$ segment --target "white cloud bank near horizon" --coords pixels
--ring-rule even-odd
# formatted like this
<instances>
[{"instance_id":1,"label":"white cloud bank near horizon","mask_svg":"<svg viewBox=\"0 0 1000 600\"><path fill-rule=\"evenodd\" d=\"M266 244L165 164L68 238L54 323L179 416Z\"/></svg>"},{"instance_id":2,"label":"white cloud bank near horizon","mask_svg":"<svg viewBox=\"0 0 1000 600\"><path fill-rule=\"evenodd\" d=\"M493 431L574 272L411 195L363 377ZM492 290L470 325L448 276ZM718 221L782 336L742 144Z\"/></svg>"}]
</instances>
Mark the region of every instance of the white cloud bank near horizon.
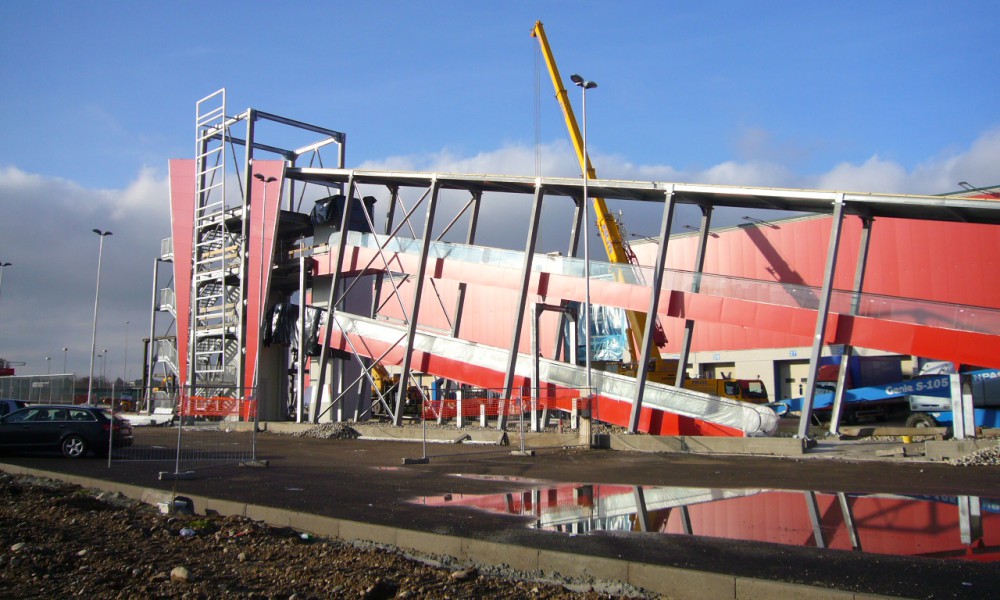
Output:
<instances>
[{"instance_id":1,"label":"white cloud bank near horizon","mask_svg":"<svg viewBox=\"0 0 1000 600\"><path fill-rule=\"evenodd\" d=\"M26 375L62 371L63 347L67 347L68 370L84 375L88 370L99 238L90 229L99 228L115 232L104 244L97 350L108 349L107 377L122 376L125 359L125 337L129 339L127 355L129 378L139 378L142 358L140 339L149 335L149 311L152 289L152 264L159 253L160 241L170 235L166 169L143 168L125 189L89 189L67 180L27 173L9 164L0 168L0 261L14 263L4 270L0 295L0 357L29 363L17 371ZM940 194L958 190L958 180L984 187L1000 183L1000 127L983 132L968 148L944 150L911 168L875 154L861 163L842 162L822 173L802 174L778 160L748 157L694 170L677 169L668 165L636 164L618 156L592 152L599 178L649 180L891 193ZM358 168L493 174L535 175L536 148L512 144L469 156L447 150L419 155L393 156L361 163ZM576 177L579 171L570 144L560 141L541 146L541 175ZM504 220L523 226L527 210L491 214L493 236L504 235ZM644 214L624 215L625 224L643 221Z\"/></svg>"}]
</instances>

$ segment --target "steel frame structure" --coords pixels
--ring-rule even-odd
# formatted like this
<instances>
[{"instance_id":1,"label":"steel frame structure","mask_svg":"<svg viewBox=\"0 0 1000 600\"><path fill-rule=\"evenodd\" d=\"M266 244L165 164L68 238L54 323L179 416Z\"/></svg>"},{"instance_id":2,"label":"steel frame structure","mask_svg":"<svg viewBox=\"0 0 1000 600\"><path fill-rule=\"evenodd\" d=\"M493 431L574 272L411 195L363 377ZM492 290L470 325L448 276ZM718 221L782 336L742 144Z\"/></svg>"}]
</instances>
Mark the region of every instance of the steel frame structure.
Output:
<instances>
[{"instance_id":1,"label":"steel frame structure","mask_svg":"<svg viewBox=\"0 0 1000 600\"><path fill-rule=\"evenodd\" d=\"M851 193L823 191L636 181L594 180L588 182L592 194L613 199L660 203L664 206L656 265L649 283L649 314L662 307L660 293L663 285L664 261L667 252L675 207L681 203L699 206L703 214L696 271L701 272L713 208L734 207L832 215L832 227L813 338L807 398L813 394L815 376L828 322L833 275L837 267L837 251L844 219L851 215L863 220L865 227L853 294L855 308L860 298L872 220L879 218L888 218L970 222L1000 225L1000 207L994 202L962 197ZM430 234L435 219L436 197L443 190L463 190L475 195L477 207L486 193L530 194L534 197L523 259L514 322L520 324L524 320L535 245L537 241L537 218L544 197L569 197L581 206L583 181L578 179L505 176L299 168L288 170L287 177L305 183L327 184L342 183L353 189L361 185L384 186L395 199L401 188L422 188L432 199L427 208L414 297L406 337L399 341L405 352L401 379L406 380L410 374L414 335L427 265ZM644 334L629 429L636 431L641 413L652 339L653 319L649 319ZM512 334L503 392L511 395L521 330L516 326ZM810 408L805 408L799 435L805 439L810 418ZM683 357L690 349L689 335L696 321L687 319ZM338 278L345 250L342 243L333 262ZM401 423L400 399L397 403L394 422ZM385 233L391 238L400 230L387 228ZM468 238L474 240L474 224Z\"/></svg>"},{"instance_id":2,"label":"steel frame structure","mask_svg":"<svg viewBox=\"0 0 1000 600\"><path fill-rule=\"evenodd\" d=\"M345 134L250 109L235 117L224 117L224 90L221 112L199 109L196 211L192 254L188 383L234 390L253 366L245 362L246 330L252 324L244 310L253 271L248 271L252 176L255 151L277 155L285 164L281 197L287 212L298 212L310 188L336 189L350 200L363 187L376 187L389 199L376 256L383 263L345 271L344 264L348 261L347 230L353 218L351 201L345 202L339 220L341 234L325 245L316 240L308 248L299 232L298 261L325 259L331 284L325 306L324 339L320 346L319 375L308 419L316 422L331 410L343 393L323 407L332 332L341 326L337 315L360 279L350 280L355 274L374 274L373 294L368 319L376 319L383 304L395 298L403 318L403 333L379 356L366 355L351 347L351 357L337 356L338 360L356 360L364 367L362 375L347 387L375 385L367 368L393 351L402 351L399 385L395 406L390 410L394 424L402 423L405 392L412 378L414 352L420 332L420 309L435 278L428 272L429 252L463 217L469 222L463 243L475 248L482 207L497 196L518 195L532 198L524 248L520 257L512 329L502 372L504 397L510 397L517 383L518 352L529 307L534 315L531 287L543 205L553 198L570 201L576 206L569 224L569 256L577 256L585 188L582 179L358 170L344 168ZM586 182L590 194L608 199L661 204L663 209L655 267L640 287L647 290L646 314L664 314L664 267L676 207L696 205L702 214L694 285L687 293L698 295L713 210L721 206L831 215L831 233L815 321L807 398L812 396L819 355L825 342L842 222L849 217L861 218L865 228L852 291L855 315L861 295L872 222L879 218L955 221L1000 225L1000 206L995 202L960 196L951 197L860 193L678 183L593 179ZM257 141L255 125L260 119L325 136L319 141L291 150ZM634 431L640 427L646 392L646 371L652 351L654 318L646 322L627 426ZM388 247L401 239L420 240L415 269L400 271L392 262ZM448 318L450 339L461 339L468 282L462 281ZM464 192L468 199L444 227L438 227L441 193ZM226 202L224 164L231 155L240 192ZM337 167L313 166L321 148L338 145ZM697 318L686 317L680 364L685 364ZM296 395L300 402L304 397L304 352L300 352ZM224 239L236 252L231 258L212 230L221 222L226 224ZM423 190L415 204L407 208L402 190ZM404 305L398 283L406 280L411 287L410 305ZM799 435L805 438L810 414L807 405ZM370 230L377 231L374 216L363 211ZM227 293L218 295L211 284L220 282ZM206 369L211 362L225 364L225 369ZM299 290L307 291L301 266ZM234 134L236 126L246 127L242 138ZM210 262L209 252L221 253L221 258ZM242 163L237 157L236 146L243 147ZM683 383L683 369L679 369L677 387ZM311 155L309 165L300 165L305 155Z\"/></svg>"}]
</instances>

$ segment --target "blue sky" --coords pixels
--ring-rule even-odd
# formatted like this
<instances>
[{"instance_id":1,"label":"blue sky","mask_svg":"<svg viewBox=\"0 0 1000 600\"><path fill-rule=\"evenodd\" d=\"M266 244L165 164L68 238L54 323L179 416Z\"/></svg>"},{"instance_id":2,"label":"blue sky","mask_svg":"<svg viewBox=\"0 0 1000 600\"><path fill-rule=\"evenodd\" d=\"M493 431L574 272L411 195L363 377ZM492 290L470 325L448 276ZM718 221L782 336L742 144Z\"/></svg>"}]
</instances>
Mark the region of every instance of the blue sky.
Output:
<instances>
[{"instance_id":1,"label":"blue sky","mask_svg":"<svg viewBox=\"0 0 1000 600\"><path fill-rule=\"evenodd\" d=\"M86 372L98 244L92 227L115 230L105 247L99 346L122 369L126 320L130 321L130 376L138 376L138 336L147 335L151 266L161 239L167 235L166 160L192 157L195 101L221 87L227 88L230 114L252 107L347 132L347 165L534 174L537 43L528 34L536 18L543 21L564 78L577 71L600 84L588 97L589 146L599 175L608 177L922 193L948 193L960 179L979 185L1000 184L1000 129L997 27L1000 3L992 2L460 2L41 2L0 2L0 221L0 260L15 263L5 271L0 300L0 357L29 362L20 372L45 373L44 355L59 356L70 345L69 370ZM547 76L543 71L538 95L545 174L573 175L573 159Z\"/></svg>"}]
</instances>

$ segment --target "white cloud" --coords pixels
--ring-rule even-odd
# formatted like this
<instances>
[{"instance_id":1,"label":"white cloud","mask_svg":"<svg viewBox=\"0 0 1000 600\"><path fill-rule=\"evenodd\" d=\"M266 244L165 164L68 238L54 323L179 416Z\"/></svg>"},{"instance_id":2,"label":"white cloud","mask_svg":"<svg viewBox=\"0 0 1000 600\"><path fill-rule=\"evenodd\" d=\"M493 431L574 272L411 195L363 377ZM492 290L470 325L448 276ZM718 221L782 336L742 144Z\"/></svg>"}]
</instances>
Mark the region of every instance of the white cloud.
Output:
<instances>
[{"instance_id":1,"label":"white cloud","mask_svg":"<svg viewBox=\"0 0 1000 600\"><path fill-rule=\"evenodd\" d=\"M130 376L139 377L141 357L140 338L148 336L150 296L152 288L152 263L159 250L160 240L169 236L167 182L152 169L143 169L126 189L88 189L68 180L27 173L8 165L0 170L0 260L14 263L5 270L0 305L0 357L29 363L18 370L26 374L62 371L63 347L68 347L67 368L83 375L88 369L99 241L92 228L114 231L112 236L105 238L101 272L101 296L98 329L98 351L108 348L108 375L121 376L124 364L125 320L128 322ZM45 356L52 356L51 364L46 366Z\"/></svg>"}]
</instances>

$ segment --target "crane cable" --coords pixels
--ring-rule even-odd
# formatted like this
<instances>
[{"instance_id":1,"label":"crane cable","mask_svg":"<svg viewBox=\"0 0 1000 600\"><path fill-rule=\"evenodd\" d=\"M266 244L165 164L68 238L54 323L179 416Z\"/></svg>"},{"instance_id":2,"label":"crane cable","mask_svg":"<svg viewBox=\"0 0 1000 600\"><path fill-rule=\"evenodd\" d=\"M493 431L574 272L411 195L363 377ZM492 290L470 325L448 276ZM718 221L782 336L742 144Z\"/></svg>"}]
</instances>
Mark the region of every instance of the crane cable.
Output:
<instances>
[{"instance_id":1,"label":"crane cable","mask_svg":"<svg viewBox=\"0 0 1000 600\"><path fill-rule=\"evenodd\" d=\"M535 177L541 177L541 100L540 96L541 88L541 52L537 43L532 42L534 58L534 141Z\"/></svg>"}]
</instances>

